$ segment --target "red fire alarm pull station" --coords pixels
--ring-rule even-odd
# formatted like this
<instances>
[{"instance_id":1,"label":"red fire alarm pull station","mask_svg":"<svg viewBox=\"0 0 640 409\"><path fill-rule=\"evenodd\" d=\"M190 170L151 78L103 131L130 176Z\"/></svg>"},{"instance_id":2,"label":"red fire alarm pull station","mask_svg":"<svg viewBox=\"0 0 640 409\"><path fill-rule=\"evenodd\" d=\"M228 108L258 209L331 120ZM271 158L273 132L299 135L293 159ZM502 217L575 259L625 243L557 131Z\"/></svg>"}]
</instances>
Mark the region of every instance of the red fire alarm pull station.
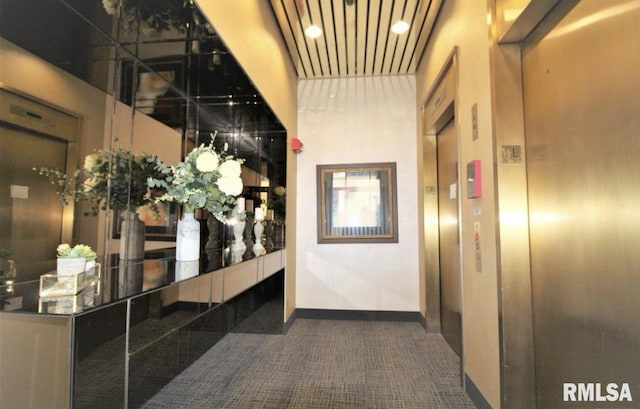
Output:
<instances>
[{"instance_id":1,"label":"red fire alarm pull station","mask_svg":"<svg viewBox=\"0 0 640 409\"><path fill-rule=\"evenodd\" d=\"M294 153L299 153L303 151L303 146L304 146L301 140L297 138L293 138L291 141L291 148Z\"/></svg>"},{"instance_id":2,"label":"red fire alarm pull station","mask_svg":"<svg viewBox=\"0 0 640 409\"><path fill-rule=\"evenodd\" d=\"M480 160L473 160L467 164L467 196L469 199L476 198L480 198L482 194L481 162Z\"/></svg>"}]
</instances>

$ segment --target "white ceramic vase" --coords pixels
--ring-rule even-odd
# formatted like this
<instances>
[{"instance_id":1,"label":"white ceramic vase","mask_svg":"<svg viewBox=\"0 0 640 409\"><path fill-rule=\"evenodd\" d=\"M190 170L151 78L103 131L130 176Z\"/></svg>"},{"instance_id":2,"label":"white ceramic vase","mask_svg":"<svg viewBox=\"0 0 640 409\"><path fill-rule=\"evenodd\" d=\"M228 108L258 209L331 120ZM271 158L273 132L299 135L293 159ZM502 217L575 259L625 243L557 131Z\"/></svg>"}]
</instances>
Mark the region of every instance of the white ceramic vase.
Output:
<instances>
[{"instance_id":1,"label":"white ceramic vase","mask_svg":"<svg viewBox=\"0 0 640 409\"><path fill-rule=\"evenodd\" d=\"M175 281L179 281L187 279L193 277L197 276L199 273L199 263L198 259L193 261L177 261L175 265Z\"/></svg>"},{"instance_id":2,"label":"white ceramic vase","mask_svg":"<svg viewBox=\"0 0 640 409\"><path fill-rule=\"evenodd\" d=\"M177 229L176 250L176 260L181 261L188 261L199 260L200 254L200 223L195 219L193 211L184 214L183 218L178 221Z\"/></svg>"}]
</instances>

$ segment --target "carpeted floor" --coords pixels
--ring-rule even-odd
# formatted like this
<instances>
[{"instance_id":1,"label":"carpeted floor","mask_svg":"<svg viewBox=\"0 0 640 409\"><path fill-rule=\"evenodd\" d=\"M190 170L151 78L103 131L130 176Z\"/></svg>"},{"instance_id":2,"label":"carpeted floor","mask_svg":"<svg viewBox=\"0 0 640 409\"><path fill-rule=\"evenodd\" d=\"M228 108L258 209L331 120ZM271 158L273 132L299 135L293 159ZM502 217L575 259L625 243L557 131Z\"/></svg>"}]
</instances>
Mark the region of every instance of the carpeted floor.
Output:
<instances>
[{"instance_id":1,"label":"carpeted floor","mask_svg":"<svg viewBox=\"0 0 640 409\"><path fill-rule=\"evenodd\" d=\"M325 320L297 319L286 335L231 333L226 336L144 405L148 409L210 409L217 408L250 409L254 408L273 409L339 409L350 408L357 409L378 408L455 409L476 408L460 386L459 359L440 335L427 334L418 323L400 322Z\"/></svg>"}]
</instances>

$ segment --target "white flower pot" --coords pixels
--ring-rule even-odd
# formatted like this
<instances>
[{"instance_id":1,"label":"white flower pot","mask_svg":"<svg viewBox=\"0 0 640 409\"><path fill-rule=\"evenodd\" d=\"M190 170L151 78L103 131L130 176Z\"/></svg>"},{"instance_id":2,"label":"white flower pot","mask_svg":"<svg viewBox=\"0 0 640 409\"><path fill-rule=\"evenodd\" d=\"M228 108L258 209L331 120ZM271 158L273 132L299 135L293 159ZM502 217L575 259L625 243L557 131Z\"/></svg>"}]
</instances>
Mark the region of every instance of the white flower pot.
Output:
<instances>
[{"instance_id":1,"label":"white flower pot","mask_svg":"<svg viewBox=\"0 0 640 409\"><path fill-rule=\"evenodd\" d=\"M85 271L86 267L86 258L75 257L77 258L57 258L57 263L56 274L58 277L58 282L63 283L73 288L79 287L77 277L73 277Z\"/></svg>"},{"instance_id":2,"label":"white flower pot","mask_svg":"<svg viewBox=\"0 0 640 409\"><path fill-rule=\"evenodd\" d=\"M86 266L86 258L57 258L57 268L56 275L75 275L79 274L85 270Z\"/></svg>"}]
</instances>

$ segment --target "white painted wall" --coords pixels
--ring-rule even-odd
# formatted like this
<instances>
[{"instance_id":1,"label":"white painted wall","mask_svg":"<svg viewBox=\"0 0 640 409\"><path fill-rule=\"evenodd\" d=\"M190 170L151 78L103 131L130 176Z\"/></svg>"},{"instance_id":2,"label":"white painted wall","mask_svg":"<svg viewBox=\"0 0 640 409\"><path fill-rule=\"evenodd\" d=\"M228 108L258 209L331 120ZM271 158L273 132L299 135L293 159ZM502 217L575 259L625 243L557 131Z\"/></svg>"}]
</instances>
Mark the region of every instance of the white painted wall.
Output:
<instances>
[{"instance_id":1,"label":"white painted wall","mask_svg":"<svg viewBox=\"0 0 640 409\"><path fill-rule=\"evenodd\" d=\"M105 140L105 114L107 110L105 93L78 79L4 39L0 38L0 84L5 87L17 91L27 96L35 98L75 115L81 119L81 127L78 148L78 165L80 166L85 155L103 146ZM102 254L104 247L99 239L105 235L105 224L103 218L87 218L83 223L75 223L73 235L76 242L88 244ZM80 208L83 204L76 204L76 217L84 217Z\"/></svg>"},{"instance_id":2,"label":"white painted wall","mask_svg":"<svg viewBox=\"0 0 640 409\"><path fill-rule=\"evenodd\" d=\"M297 179L297 227L296 294L297 308L391 311L419 311L419 303L417 255L418 251L417 189L416 130L417 114L414 76L389 76L334 79L300 80L298 90L298 136L304 144L304 151L298 155ZM316 164L364 163L368 162L397 162L398 221L399 243L359 244L317 244Z\"/></svg>"}]
</instances>

